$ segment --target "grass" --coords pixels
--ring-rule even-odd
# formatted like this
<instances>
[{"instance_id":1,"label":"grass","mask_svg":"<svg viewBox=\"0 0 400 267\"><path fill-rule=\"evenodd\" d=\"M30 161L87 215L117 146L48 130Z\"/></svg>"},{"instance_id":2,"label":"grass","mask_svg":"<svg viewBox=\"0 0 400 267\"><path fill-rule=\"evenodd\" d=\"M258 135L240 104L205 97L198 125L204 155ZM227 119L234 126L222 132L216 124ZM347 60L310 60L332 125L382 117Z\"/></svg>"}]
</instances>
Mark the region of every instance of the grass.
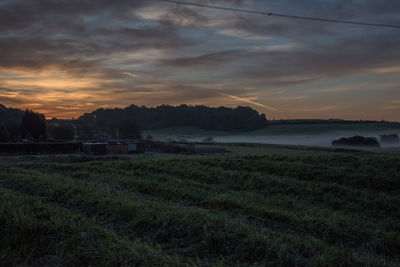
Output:
<instances>
[{"instance_id":1,"label":"grass","mask_svg":"<svg viewBox=\"0 0 400 267\"><path fill-rule=\"evenodd\" d=\"M309 266L398 266L400 262L400 155L367 152L340 152L273 146L227 146L233 153L202 156L180 156L160 157L136 156L129 159L114 157L70 162L58 159L48 160L44 157L29 162L18 160L0 166L0 262L4 265L95 265L128 266L134 265L151 266L254 266L258 265Z\"/></svg>"}]
</instances>

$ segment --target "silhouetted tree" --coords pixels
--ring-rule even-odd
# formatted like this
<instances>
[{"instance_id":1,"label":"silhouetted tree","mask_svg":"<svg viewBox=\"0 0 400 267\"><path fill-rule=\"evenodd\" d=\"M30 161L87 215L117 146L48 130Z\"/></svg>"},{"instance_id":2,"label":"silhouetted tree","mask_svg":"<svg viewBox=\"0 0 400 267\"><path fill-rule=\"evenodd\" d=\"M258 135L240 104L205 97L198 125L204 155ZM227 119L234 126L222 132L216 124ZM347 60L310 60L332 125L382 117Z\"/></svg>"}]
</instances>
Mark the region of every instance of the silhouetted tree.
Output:
<instances>
[{"instance_id":1,"label":"silhouetted tree","mask_svg":"<svg viewBox=\"0 0 400 267\"><path fill-rule=\"evenodd\" d=\"M46 140L47 138L47 127L45 118L43 114L37 113L31 110L26 110L22 118L20 126L20 133L22 138L24 138L31 139L35 141L42 140Z\"/></svg>"},{"instance_id":2,"label":"silhouetted tree","mask_svg":"<svg viewBox=\"0 0 400 267\"><path fill-rule=\"evenodd\" d=\"M124 109L100 109L88 114L83 115L80 120L87 122L93 122L101 135L106 135L115 137L119 137L119 128L122 120L132 117L140 129L154 129L172 127L181 127L192 126L199 127L206 130L239 131L253 130L263 128L268 124L264 114L260 114L255 110L249 107L238 107L234 109L224 107L214 108L203 106L192 106L182 105L175 107L167 105L163 105L153 108L148 108L144 106L138 106L132 105Z\"/></svg>"},{"instance_id":3,"label":"silhouetted tree","mask_svg":"<svg viewBox=\"0 0 400 267\"><path fill-rule=\"evenodd\" d=\"M59 140L69 141L74 139L75 131L74 127L71 123L67 123L61 122L57 121L59 122L53 122L53 123L49 125L49 136L54 139Z\"/></svg>"},{"instance_id":4,"label":"silhouetted tree","mask_svg":"<svg viewBox=\"0 0 400 267\"><path fill-rule=\"evenodd\" d=\"M9 137L9 141L17 141L19 138L20 132L19 134L20 129L19 124L23 116L24 112L24 111L18 109L8 108L1 104L0 105L0 124L4 124L7 129Z\"/></svg>"},{"instance_id":5,"label":"silhouetted tree","mask_svg":"<svg viewBox=\"0 0 400 267\"><path fill-rule=\"evenodd\" d=\"M11 141L18 141L20 134L20 129L19 124L20 120L16 121L9 121L5 124L9 133L10 142Z\"/></svg>"},{"instance_id":6,"label":"silhouetted tree","mask_svg":"<svg viewBox=\"0 0 400 267\"><path fill-rule=\"evenodd\" d=\"M77 135L79 140L92 140L96 139L94 123L88 120L83 119L79 119L75 124L77 129Z\"/></svg>"},{"instance_id":7,"label":"silhouetted tree","mask_svg":"<svg viewBox=\"0 0 400 267\"><path fill-rule=\"evenodd\" d=\"M10 136L7 126L4 124L0 124L0 142L9 142L10 140Z\"/></svg>"},{"instance_id":8,"label":"silhouetted tree","mask_svg":"<svg viewBox=\"0 0 400 267\"><path fill-rule=\"evenodd\" d=\"M119 133L119 138L128 139L141 139L141 132L135 121L131 118L124 118L126 119L122 119L119 123L118 129Z\"/></svg>"},{"instance_id":9,"label":"silhouetted tree","mask_svg":"<svg viewBox=\"0 0 400 267\"><path fill-rule=\"evenodd\" d=\"M334 146L351 146L370 147L380 147L380 145L376 138L374 137L354 136L352 137L347 137L349 138L344 137L333 141L330 143Z\"/></svg>"}]
</instances>

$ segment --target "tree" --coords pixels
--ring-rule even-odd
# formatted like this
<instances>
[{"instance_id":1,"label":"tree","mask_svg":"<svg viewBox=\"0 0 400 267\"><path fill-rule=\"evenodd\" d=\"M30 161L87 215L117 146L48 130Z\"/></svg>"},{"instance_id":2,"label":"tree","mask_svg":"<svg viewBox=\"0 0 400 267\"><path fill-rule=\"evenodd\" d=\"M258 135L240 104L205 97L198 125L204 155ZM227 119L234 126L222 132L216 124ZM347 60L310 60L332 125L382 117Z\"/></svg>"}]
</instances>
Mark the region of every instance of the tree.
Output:
<instances>
[{"instance_id":1,"label":"tree","mask_svg":"<svg viewBox=\"0 0 400 267\"><path fill-rule=\"evenodd\" d=\"M31 110L26 110L22 118L20 126L20 133L22 138L30 139L34 141L42 140L46 140L47 138L47 127L46 120L43 114L37 113Z\"/></svg>"},{"instance_id":2,"label":"tree","mask_svg":"<svg viewBox=\"0 0 400 267\"><path fill-rule=\"evenodd\" d=\"M5 123L5 125L7 129L9 136L9 141L18 141L20 134L20 128L19 124L20 120L16 121L9 121Z\"/></svg>"},{"instance_id":3,"label":"tree","mask_svg":"<svg viewBox=\"0 0 400 267\"><path fill-rule=\"evenodd\" d=\"M94 123L90 122L91 121L86 121L83 119L79 119L76 123L77 132L78 140L92 140L96 139L95 128Z\"/></svg>"},{"instance_id":4,"label":"tree","mask_svg":"<svg viewBox=\"0 0 400 267\"><path fill-rule=\"evenodd\" d=\"M8 142L10 140L10 136L7 126L4 124L0 124L0 142Z\"/></svg>"},{"instance_id":5,"label":"tree","mask_svg":"<svg viewBox=\"0 0 400 267\"><path fill-rule=\"evenodd\" d=\"M74 139L75 131L75 130L72 124L60 122L56 122L55 124L54 122L52 126L50 123L49 128L49 136L54 139L59 140L69 141Z\"/></svg>"},{"instance_id":6,"label":"tree","mask_svg":"<svg viewBox=\"0 0 400 267\"><path fill-rule=\"evenodd\" d=\"M204 106L192 106L182 105L175 107L167 105L162 105L158 107L154 107L148 108L144 106L139 107L132 105L124 109L117 108L115 109L99 109L89 114L84 115L79 119L86 122L93 122L100 136L117 138L120 136L121 124L124 119L129 118L134 118L138 128L146 130L173 127L199 127L206 130L237 131L243 131L259 129L267 126L267 121L264 114L260 114L254 109L247 107L228 108L224 107L215 108Z\"/></svg>"},{"instance_id":7,"label":"tree","mask_svg":"<svg viewBox=\"0 0 400 267\"><path fill-rule=\"evenodd\" d=\"M125 118L120 121L118 126L119 136L120 138L127 139L141 139L141 133L139 128L136 123L134 119L130 118Z\"/></svg>"},{"instance_id":8,"label":"tree","mask_svg":"<svg viewBox=\"0 0 400 267\"><path fill-rule=\"evenodd\" d=\"M380 145L376 138L374 137L354 136L352 137L346 138L344 137L333 141L330 143L334 146L350 146L369 147L380 147Z\"/></svg>"}]
</instances>

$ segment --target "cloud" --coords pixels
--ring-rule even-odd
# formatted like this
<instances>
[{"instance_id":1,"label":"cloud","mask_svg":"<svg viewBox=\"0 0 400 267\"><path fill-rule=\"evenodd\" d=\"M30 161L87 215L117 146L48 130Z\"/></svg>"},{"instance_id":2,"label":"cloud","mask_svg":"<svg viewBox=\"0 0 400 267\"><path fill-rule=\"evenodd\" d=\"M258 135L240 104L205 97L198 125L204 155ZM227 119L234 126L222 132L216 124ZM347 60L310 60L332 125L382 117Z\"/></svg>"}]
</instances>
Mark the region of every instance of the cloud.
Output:
<instances>
[{"instance_id":1,"label":"cloud","mask_svg":"<svg viewBox=\"0 0 400 267\"><path fill-rule=\"evenodd\" d=\"M124 75L130 76L136 78L140 78L140 76L136 74L128 72L123 72Z\"/></svg>"},{"instance_id":2,"label":"cloud","mask_svg":"<svg viewBox=\"0 0 400 267\"><path fill-rule=\"evenodd\" d=\"M384 109L389 110L395 110L400 109L400 105L391 105L389 106L385 106Z\"/></svg>"},{"instance_id":3,"label":"cloud","mask_svg":"<svg viewBox=\"0 0 400 267\"><path fill-rule=\"evenodd\" d=\"M285 100L293 101L294 100L302 100L308 97L304 96L280 96L282 97L278 97L278 99Z\"/></svg>"},{"instance_id":4,"label":"cloud","mask_svg":"<svg viewBox=\"0 0 400 267\"><path fill-rule=\"evenodd\" d=\"M219 34L231 36L248 40L264 40L272 38L270 37L261 35L257 35L250 32L236 29L225 29L218 32Z\"/></svg>"},{"instance_id":5,"label":"cloud","mask_svg":"<svg viewBox=\"0 0 400 267\"><path fill-rule=\"evenodd\" d=\"M384 105L384 109L389 110L395 110L400 109L400 100L392 100L388 101L389 103L389 105L385 106Z\"/></svg>"},{"instance_id":6,"label":"cloud","mask_svg":"<svg viewBox=\"0 0 400 267\"><path fill-rule=\"evenodd\" d=\"M24 101L18 98L13 97L1 96L0 97L0 101L2 104L9 105L14 105L24 103Z\"/></svg>"},{"instance_id":7,"label":"cloud","mask_svg":"<svg viewBox=\"0 0 400 267\"><path fill-rule=\"evenodd\" d=\"M338 99L332 99L332 104L327 104L331 94L315 94L322 92L340 92L344 98L360 92L359 101L367 103L372 94L361 94L365 88L388 89L379 96L380 102L367 107L372 112L381 112L383 103L388 103L387 108L398 105L389 101L398 84L395 78L399 72L400 52L400 37L396 30L379 28L311 22L264 16L260 16L167 4L156 1L134 0L100 1L86 0L3 0L0 4L0 100L19 107L33 103L41 104L35 107L53 116L73 115L99 107L131 105L186 104L230 105L247 103L257 109L285 115L287 102L293 101L293 109L298 109L298 117L303 112L319 112L324 107L335 113L342 104ZM309 0L256 1L248 0L240 1L216 0L203 2L218 5L299 15L370 21L380 23L400 24L400 2L396 0L377 1L373 0L325 1ZM257 95L263 100L268 97L269 106L248 95ZM283 93L277 95L267 95L278 90ZM357 114L363 114L367 111L361 107ZM391 113L393 118L400 119L395 111ZM305 111L304 105L311 106L311 111ZM337 86L327 86L344 82Z\"/></svg>"},{"instance_id":8,"label":"cloud","mask_svg":"<svg viewBox=\"0 0 400 267\"><path fill-rule=\"evenodd\" d=\"M363 82L364 83L348 84L324 88L313 90L315 92L331 93L332 92L341 92L357 90L361 90L369 87L370 84Z\"/></svg>"},{"instance_id":9,"label":"cloud","mask_svg":"<svg viewBox=\"0 0 400 267\"><path fill-rule=\"evenodd\" d=\"M378 74L400 74L400 63L395 65L389 66L380 67L374 68L372 70L372 72Z\"/></svg>"},{"instance_id":10,"label":"cloud","mask_svg":"<svg viewBox=\"0 0 400 267\"><path fill-rule=\"evenodd\" d=\"M222 51L214 53L205 54L193 57L189 57L177 58L165 60L161 60L160 63L162 66L183 67L201 67L214 68L221 64L227 63L233 60L241 55L245 51L239 50L225 50L227 51Z\"/></svg>"},{"instance_id":11,"label":"cloud","mask_svg":"<svg viewBox=\"0 0 400 267\"><path fill-rule=\"evenodd\" d=\"M274 111L278 111L278 109L259 103L253 100L258 99L256 98L240 97L227 94L221 93L220 94L220 95L229 97L230 98L237 101L247 103L260 107L264 108L268 110Z\"/></svg>"},{"instance_id":12,"label":"cloud","mask_svg":"<svg viewBox=\"0 0 400 267\"><path fill-rule=\"evenodd\" d=\"M318 112L329 111L340 110L344 108L341 106L323 106L321 107L316 107L306 108L302 108L296 109L300 112Z\"/></svg>"}]
</instances>

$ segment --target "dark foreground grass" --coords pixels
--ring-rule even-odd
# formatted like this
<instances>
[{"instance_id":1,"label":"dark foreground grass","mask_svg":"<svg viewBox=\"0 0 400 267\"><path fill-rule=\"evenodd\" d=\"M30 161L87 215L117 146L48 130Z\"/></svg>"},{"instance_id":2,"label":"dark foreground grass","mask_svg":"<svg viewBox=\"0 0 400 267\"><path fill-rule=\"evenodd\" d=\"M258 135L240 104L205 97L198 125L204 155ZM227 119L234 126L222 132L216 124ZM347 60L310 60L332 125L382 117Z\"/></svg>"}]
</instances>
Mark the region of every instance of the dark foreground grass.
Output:
<instances>
[{"instance_id":1,"label":"dark foreground grass","mask_svg":"<svg viewBox=\"0 0 400 267\"><path fill-rule=\"evenodd\" d=\"M275 149L253 155L190 157L149 158L133 158L129 160L104 160L75 163L35 162L0 167L0 262L4 265L90 265L129 266L133 265L156 266L182 266L189 265L212 266L250 265L321 266L398 266L400 262L400 166L399 157L391 155L321 152L292 152L286 149L283 153Z\"/></svg>"}]
</instances>

